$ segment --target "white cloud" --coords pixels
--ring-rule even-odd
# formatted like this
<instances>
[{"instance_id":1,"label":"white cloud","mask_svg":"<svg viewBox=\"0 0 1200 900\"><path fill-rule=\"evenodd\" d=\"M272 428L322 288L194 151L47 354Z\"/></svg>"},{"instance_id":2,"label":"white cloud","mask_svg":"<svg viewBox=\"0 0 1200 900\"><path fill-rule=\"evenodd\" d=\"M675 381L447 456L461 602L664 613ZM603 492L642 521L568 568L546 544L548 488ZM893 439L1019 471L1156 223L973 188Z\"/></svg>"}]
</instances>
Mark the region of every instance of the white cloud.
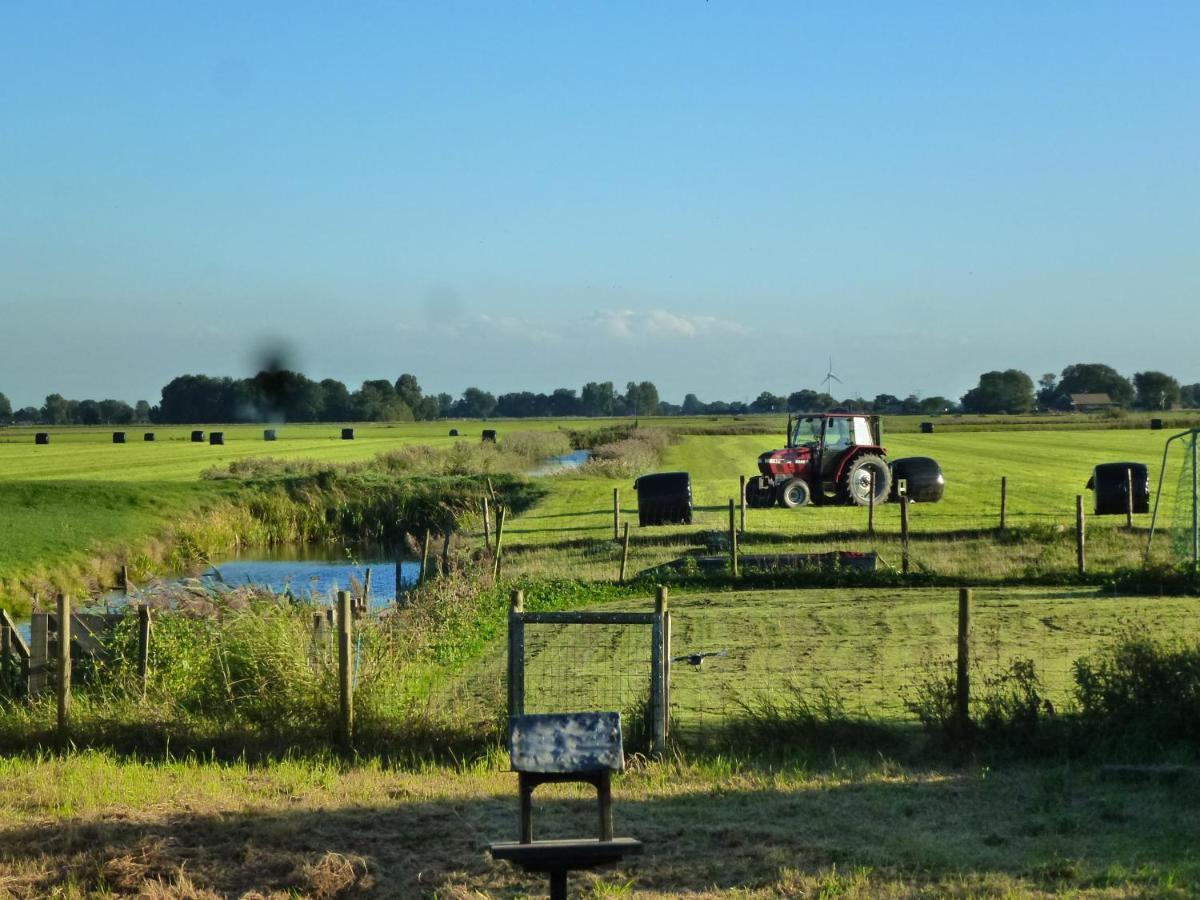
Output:
<instances>
[{"instance_id":1,"label":"white cloud","mask_svg":"<svg viewBox=\"0 0 1200 900\"><path fill-rule=\"evenodd\" d=\"M478 318L479 327L486 333L491 333L511 337L516 337L539 343L551 342L559 340L558 334L539 323L523 318L512 316L491 316L487 314L481 314Z\"/></svg>"},{"instance_id":2,"label":"white cloud","mask_svg":"<svg viewBox=\"0 0 1200 900\"><path fill-rule=\"evenodd\" d=\"M626 309L594 312L587 320L613 338L623 340L641 336L693 338L714 334L747 334L752 330L743 324L707 315L685 315L662 310L640 312Z\"/></svg>"}]
</instances>

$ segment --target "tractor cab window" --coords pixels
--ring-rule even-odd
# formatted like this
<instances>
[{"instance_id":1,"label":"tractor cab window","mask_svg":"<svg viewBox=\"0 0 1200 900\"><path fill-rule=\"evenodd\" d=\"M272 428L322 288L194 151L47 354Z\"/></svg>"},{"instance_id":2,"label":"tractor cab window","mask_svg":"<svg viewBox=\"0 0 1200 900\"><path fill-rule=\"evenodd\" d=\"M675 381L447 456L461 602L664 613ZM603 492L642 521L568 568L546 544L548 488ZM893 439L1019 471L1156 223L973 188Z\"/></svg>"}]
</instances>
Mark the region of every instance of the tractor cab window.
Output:
<instances>
[{"instance_id":1,"label":"tractor cab window","mask_svg":"<svg viewBox=\"0 0 1200 900\"><path fill-rule=\"evenodd\" d=\"M848 420L843 418L833 418L826 421L825 436L825 448L843 448L850 445L850 430Z\"/></svg>"},{"instance_id":2,"label":"tractor cab window","mask_svg":"<svg viewBox=\"0 0 1200 900\"><path fill-rule=\"evenodd\" d=\"M806 447L814 448L819 445L821 424L820 420L813 417L804 417L796 420L790 446L797 447Z\"/></svg>"}]
</instances>

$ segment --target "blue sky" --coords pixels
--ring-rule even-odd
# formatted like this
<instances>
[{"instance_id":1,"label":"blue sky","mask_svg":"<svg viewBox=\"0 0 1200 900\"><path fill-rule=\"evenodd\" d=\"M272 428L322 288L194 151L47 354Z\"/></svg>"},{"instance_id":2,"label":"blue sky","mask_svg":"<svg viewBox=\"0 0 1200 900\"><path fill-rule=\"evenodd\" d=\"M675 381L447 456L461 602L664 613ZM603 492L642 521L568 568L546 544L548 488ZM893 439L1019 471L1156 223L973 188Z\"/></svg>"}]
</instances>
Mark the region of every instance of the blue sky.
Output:
<instances>
[{"instance_id":1,"label":"blue sky","mask_svg":"<svg viewBox=\"0 0 1200 900\"><path fill-rule=\"evenodd\" d=\"M6 4L0 7L0 389L19 405L39 403L46 393L157 401L159 388L176 373L250 374L262 345L283 342L299 370L349 382L416 372L426 390L544 390L596 380L655 380L665 398L739 399L818 386L830 355L848 393L961 394L986 370L1016 366L1036 377L1079 361L1106 361L1125 373L1159 367L1186 382L1200 381L1200 4L712 3L238 3Z\"/></svg>"}]
</instances>

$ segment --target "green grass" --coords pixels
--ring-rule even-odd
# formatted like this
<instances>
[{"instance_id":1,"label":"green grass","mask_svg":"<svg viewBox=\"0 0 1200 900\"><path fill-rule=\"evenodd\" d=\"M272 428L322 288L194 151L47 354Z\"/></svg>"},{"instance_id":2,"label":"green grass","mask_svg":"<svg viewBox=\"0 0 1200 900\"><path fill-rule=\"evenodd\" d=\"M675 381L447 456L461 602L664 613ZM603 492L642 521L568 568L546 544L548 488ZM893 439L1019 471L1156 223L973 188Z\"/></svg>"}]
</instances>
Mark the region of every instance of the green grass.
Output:
<instances>
[{"instance_id":1,"label":"green grass","mask_svg":"<svg viewBox=\"0 0 1200 900\"><path fill-rule=\"evenodd\" d=\"M1061 894L1087 898L1188 897L1200 890L1196 805L1200 800L1200 780L1128 784L1107 780L1099 769L1058 766L913 770L885 760L831 762L815 770L791 764L770 768L742 760L716 758L639 764L614 782L616 832L644 840L647 852L614 869L572 875L573 896L698 897L1042 897ZM392 896L513 898L546 893L545 880L489 860L486 843L514 837L517 809L515 778L499 756L460 766L398 771L370 763L348 767L322 760L283 760L266 767L189 761L148 762L83 752L56 758L0 758L0 892L9 897L145 896L162 898ZM592 835L595 811L590 788L546 785L535 794L535 828L543 837Z\"/></svg>"}]
</instances>

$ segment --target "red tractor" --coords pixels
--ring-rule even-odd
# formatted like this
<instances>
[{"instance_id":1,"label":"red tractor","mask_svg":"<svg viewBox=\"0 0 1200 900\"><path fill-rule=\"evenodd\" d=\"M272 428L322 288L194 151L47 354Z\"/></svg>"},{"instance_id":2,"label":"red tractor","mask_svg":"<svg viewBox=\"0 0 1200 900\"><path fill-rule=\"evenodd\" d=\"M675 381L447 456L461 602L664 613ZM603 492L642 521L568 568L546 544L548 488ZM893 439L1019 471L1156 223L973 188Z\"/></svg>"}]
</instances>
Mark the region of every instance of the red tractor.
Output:
<instances>
[{"instance_id":1,"label":"red tractor","mask_svg":"<svg viewBox=\"0 0 1200 900\"><path fill-rule=\"evenodd\" d=\"M761 474L747 481L746 500L748 507L763 508L778 504L787 508L802 507L810 503L868 505L874 486L874 503L881 504L887 501L892 490L892 472L885 460L886 451L881 445L881 417L847 413L805 414L789 421L787 447L762 453L757 463Z\"/></svg>"}]
</instances>

